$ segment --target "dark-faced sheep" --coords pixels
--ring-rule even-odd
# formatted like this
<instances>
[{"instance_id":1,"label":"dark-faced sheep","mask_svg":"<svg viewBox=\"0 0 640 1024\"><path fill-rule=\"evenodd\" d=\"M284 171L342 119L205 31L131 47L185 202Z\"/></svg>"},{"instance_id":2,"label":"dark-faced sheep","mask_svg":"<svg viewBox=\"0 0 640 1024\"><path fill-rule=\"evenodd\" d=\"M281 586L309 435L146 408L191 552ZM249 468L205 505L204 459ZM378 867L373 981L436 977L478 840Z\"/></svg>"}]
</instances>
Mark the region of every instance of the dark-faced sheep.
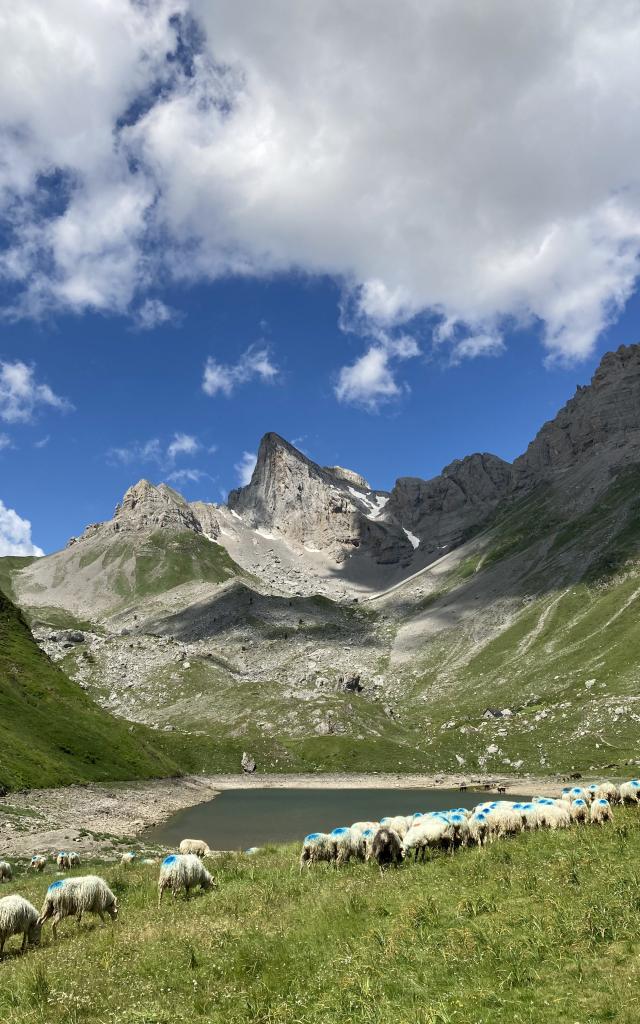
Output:
<instances>
[{"instance_id":1,"label":"dark-faced sheep","mask_svg":"<svg viewBox=\"0 0 640 1024\"><path fill-rule=\"evenodd\" d=\"M371 844L371 859L375 860L378 865L381 875L388 866L398 866L403 860L402 840L394 829L382 826L376 831Z\"/></svg>"}]
</instances>

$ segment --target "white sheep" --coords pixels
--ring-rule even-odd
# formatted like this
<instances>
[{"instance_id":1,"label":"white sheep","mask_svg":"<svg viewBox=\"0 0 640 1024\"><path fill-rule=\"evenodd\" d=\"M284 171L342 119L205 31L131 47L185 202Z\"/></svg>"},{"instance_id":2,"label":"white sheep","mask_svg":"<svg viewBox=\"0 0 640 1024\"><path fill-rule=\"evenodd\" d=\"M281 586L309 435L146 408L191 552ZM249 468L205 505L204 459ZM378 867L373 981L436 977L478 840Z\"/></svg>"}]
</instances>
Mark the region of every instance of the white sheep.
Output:
<instances>
[{"instance_id":1,"label":"white sheep","mask_svg":"<svg viewBox=\"0 0 640 1024\"><path fill-rule=\"evenodd\" d=\"M448 812L449 828L445 837L445 841L448 845L449 852L452 853L461 846L467 846L469 841L469 824L466 816L458 811Z\"/></svg>"},{"instance_id":2,"label":"white sheep","mask_svg":"<svg viewBox=\"0 0 640 1024\"><path fill-rule=\"evenodd\" d=\"M179 853L185 855L195 855L201 858L210 856L211 852L209 846L204 840L188 839L183 839L179 845Z\"/></svg>"},{"instance_id":3,"label":"white sheep","mask_svg":"<svg viewBox=\"0 0 640 1024\"><path fill-rule=\"evenodd\" d=\"M122 854L121 859L121 865L127 867L132 865L137 856L136 852L129 851Z\"/></svg>"},{"instance_id":4,"label":"white sheep","mask_svg":"<svg viewBox=\"0 0 640 1024\"><path fill-rule=\"evenodd\" d=\"M325 833L315 832L304 837L300 859L300 872L306 864L309 869L312 864L324 861L330 861L332 858L332 848L329 835Z\"/></svg>"},{"instance_id":5,"label":"white sheep","mask_svg":"<svg viewBox=\"0 0 640 1024\"><path fill-rule=\"evenodd\" d=\"M607 821L613 820L613 815L611 807L608 800L604 798L598 798L591 803L590 814L590 820L592 824L601 824Z\"/></svg>"},{"instance_id":6,"label":"white sheep","mask_svg":"<svg viewBox=\"0 0 640 1024\"><path fill-rule=\"evenodd\" d=\"M608 781L604 781L598 785L595 791L595 798L602 798L608 799L610 804L616 804L620 802L620 795L618 787L615 784Z\"/></svg>"},{"instance_id":7,"label":"white sheep","mask_svg":"<svg viewBox=\"0 0 640 1024\"><path fill-rule=\"evenodd\" d=\"M360 821L352 824L350 827L352 833L357 833L364 834L368 830L372 829L375 831L379 827L379 823L375 821Z\"/></svg>"},{"instance_id":8,"label":"white sheep","mask_svg":"<svg viewBox=\"0 0 640 1024\"><path fill-rule=\"evenodd\" d=\"M23 937L21 949L25 950L28 942L34 945L39 944L41 927L38 913L35 907L21 896L16 894L0 898L0 956L2 955L5 942L10 936L22 933Z\"/></svg>"},{"instance_id":9,"label":"white sheep","mask_svg":"<svg viewBox=\"0 0 640 1024\"><path fill-rule=\"evenodd\" d=\"M39 920L40 925L52 917L52 928L54 940L57 936L57 924L66 917L75 916L79 925L84 913L92 913L99 916L104 925L106 912L113 921L117 918L118 912L117 899L104 880L97 876L81 876L55 881L49 886Z\"/></svg>"},{"instance_id":10,"label":"white sheep","mask_svg":"<svg viewBox=\"0 0 640 1024\"><path fill-rule=\"evenodd\" d=\"M420 858L424 861L426 857L427 849L447 848L449 837L449 823L444 816L439 817L426 815L408 830L403 840L402 853L404 858L408 857L413 850L415 862Z\"/></svg>"},{"instance_id":11,"label":"white sheep","mask_svg":"<svg viewBox=\"0 0 640 1024\"><path fill-rule=\"evenodd\" d=\"M354 832L350 828L338 827L329 834L331 858L338 867L353 860L365 861L365 844L362 833L358 831Z\"/></svg>"},{"instance_id":12,"label":"white sheep","mask_svg":"<svg viewBox=\"0 0 640 1024\"><path fill-rule=\"evenodd\" d=\"M4 883L6 881L11 881L13 874L11 865L6 861L0 859L0 883Z\"/></svg>"},{"instance_id":13,"label":"white sheep","mask_svg":"<svg viewBox=\"0 0 640 1024\"><path fill-rule=\"evenodd\" d=\"M631 802L638 804L640 801L640 780L634 779L621 784L619 791L619 796L622 803Z\"/></svg>"},{"instance_id":14,"label":"white sheep","mask_svg":"<svg viewBox=\"0 0 640 1024\"><path fill-rule=\"evenodd\" d=\"M68 853L60 851L56 858L56 863L59 870L67 870L71 867L70 862L69 854Z\"/></svg>"},{"instance_id":15,"label":"white sheep","mask_svg":"<svg viewBox=\"0 0 640 1024\"><path fill-rule=\"evenodd\" d=\"M469 828L469 840L474 843L480 846L486 845L490 839L490 821L489 823L490 812L482 809L472 815L468 822Z\"/></svg>"},{"instance_id":16,"label":"white sheep","mask_svg":"<svg viewBox=\"0 0 640 1024\"><path fill-rule=\"evenodd\" d=\"M562 800L557 803L551 802L540 802L538 805L538 812L540 824L553 830L560 828L566 828L570 826L571 822L570 808Z\"/></svg>"},{"instance_id":17,"label":"white sheep","mask_svg":"<svg viewBox=\"0 0 640 1024\"><path fill-rule=\"evenodd\" d=\"M171 889L173 896L177 896L181 889L185 889L185 898L188 898L190 889L199 887L206 891L210 890L215 884L212 876L206 869L197 855L193 854L172 854L164 859L161 865L158 883L158 905L160 905L165 888Z\"/></svg>"},{"instance_id":18,"label":"white sheep","mask_svg":"<svg viewBox=\"0 0 640 1024\"><path fill-rule=\"evenodd\" d=\"M589 819L589 807L586 801L580 798L571 803L570 810L570 818L573 823L586 823Z\"/></svg>"},{"instance_id":19,"label":"white sheep","mask_svg":"<svg viewBox=\"0 0 640 1024\"><path fill-rule=\"evenodd\" d=\"M80 867L80 858L78 852L73 851L68 854L69 867Z\"/></svg>"},{"instance_id":20,"label":"white sheep","mask_svg":"<svg viewBox=\"0 0 640 1024\"><path fill-rule=\"evenodd\" d=\"M379 824L398 833L401 839L404 839L408 831L409 827L407 823L407 817L403 815L396 816L382 818Z\"/></svg>"},{"instance_id":21,"label":"white sheep","mask_svg":"<svg viewBox=\"0 0 640 1024\"><path fill-rule=\"evenodd\" d=\"M33 855L28 866L27 867L27 871L33 870L39 873L43 871L47 864L47 860L46 856L40 855Z\"/></svg>"}]
</instances>

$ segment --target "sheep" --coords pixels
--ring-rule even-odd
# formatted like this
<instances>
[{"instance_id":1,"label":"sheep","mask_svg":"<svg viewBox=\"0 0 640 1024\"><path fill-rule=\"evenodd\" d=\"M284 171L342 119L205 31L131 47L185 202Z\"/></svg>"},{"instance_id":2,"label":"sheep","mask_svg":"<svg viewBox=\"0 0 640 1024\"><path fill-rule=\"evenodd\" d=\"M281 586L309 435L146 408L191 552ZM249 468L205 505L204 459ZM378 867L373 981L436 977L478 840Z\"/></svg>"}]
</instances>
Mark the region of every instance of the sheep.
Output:
<instances>
[{"instance_id":1,"label":"sheep","mask_svg":"<svg viewBox=\"0 0 640 1024\"><path fill-rule=\"evenodd\" d=\"M489 822L489 811L480 810L478 813L473 814L468 823L469 827L469 840L480 846L486 845L489 840L490 827Z\"/></svg>"},{"instance_id":2,"label":"sheep","mask_svg":"<svg viewBox=\"0 0 640 1024\"><path fill-rule=\"evenodd\" d=\"M592 824L601 824L607 821L613 820L613 815L611 807L608 800L604 798L598 798L591 803L590 814L590 820Z\"/></svg>"},{"instance_id":3,"label":"sheep","mask_svg":"<svg viewBox=\"0 0 640 1024\"><path fill-rule=\"evenodd\" d=\"M0 898L0 955L2 957L5 941L13 935L22 933L23 937L21 949L24 953L28 943L39 945L41 928L38 912L34 906L21 896L15 894Z\"/></svg>"},{"instance_id":4,"label":"sheep","mask_svg":"<svg viewBox=\"0 0 640 1024\"><path fill-rule=\"evenodd\" d=\"M620 803L620 795L618 787L613 783L606 781L599 784L596 789L595 794L596 799L602 797L609 800L609 804Z\"/></svg>"},{"instance_id":5,"label":"sheep","mask_svg":"<svg viewBox=\"0 0 640 1024\"><path fill-rule=\"evenodd\" d=\"M205 891L212 889L215 884L213 877L206 869L197 855L193 854L174 854L165 858L161 865L158 883L158 906L160 905L165 889L170 888L175 899L181 889L185 889L185 900L189 895L189 890L198 886Z\"/></svg>"},{"instance_id":6,"label":"sheep","mask_svg":"<svg viewBox=\"0 0 640 1024\"><path fill-rule=\"evenodd\" d=\"M70 852L68 855L69 867L80 867L80 858L77 852Z\"/></svg>"},{"instance_id":7,"label":"sheep","mask_svg":"<svg viewBox=\"0 0 640 1024\"><path fill-rule=\"evenodd\" d=\"M41 926L51 917L54 941L57 937L57 924L66 917L75 916L79 925L84 913L92 913L99 916L103 924L105 923L104 913L108 914L112 920L116 920L118 915L117 899L104 880L97 876L81 876L54 881L48 888L43 906L38 920Z\"/></svg>"},{"instance_id":8,"label":"sheep","mask_svg":"<svg viewBox=\"0 0 640 1024\"><path fill-rule=\"evenodd\" d=\"M331 858L337 866L347 863L352 859L364 861L365 857L365 845L362 834L358 831L354 832L349 828L340 827L335 829L329 834Z\"/></svg>"},{"instance_id":9,"label":"sheep","mask_svg":"<svg viewBox=\"0 0 640 1024\"><path fill-rule=\"evenodd\" d=\"M402 843L402 855L406 858L413 849L415 862L421 857L424 862L426 858L427 847L440 848L447 846L447 835L449 828L449 824L444 816L438 817L425 816L407 832Z\"/></svg>"},{"instance_id":10,"label":"sheep","mask_svg":"<svg viewBox=\"0 0 640 1024\"><path fill-rule=\"evenodd\" d=\"M325 833L313 832L304 837L300 859L300 871L302 871L305 865L310 868L313 863L317 863L323 861L330 861L332 858L332 847L329 835Z\"/></svg>"},{"instance_id":11,"label":"sheep","mask_svg":"<svg viewBox=\"0 0 640 1024\"><path fill-rule=\"evenodd\" d=\"M40 855L33 855L28 866L27 867L27 871L33 870L39 873L43 871L46 866L47 862L46 856Z\"/></svg>"},{"instance_id":12,"label":"sheep","mask_svg":"<svg viewBox=\"0 0 640 1024\"><path fill-rule=\"evenodd\" d=\"M360 821L351 825L350 828L352 833L357 833L364 834L364 832L370 829L376 830L379 827L379 823L375 821Z\"/></svg>"},{"instance_id":13,"label":"sheep","mask_svg":"<svg viewBox=\"0 0 640 1024\"><path fill-rule=\"evenodd\" d=\"M540 824L554 830L568 827L571 823L570 808L565 803L560 800L557 804L551 801L548 803L539 803L538 810Z\"/></svg>"},{"instance_id":14,"label":"sheep","mask_svg":"<svg viewBox=\"0 0 640 1024\"><path fill-rule=\"evenodd\" d=\"M629 801L637 804L640 803L640 780L636 779L620 784L619 794L620 800L623 804Z\"/></svg>"},{"instance_id":15,"label":"sheep","mask_svg":"<svg viewBox=\"0 0 640 1024\"><path fill-rule=\"evenodd\" d=\"M382 825L376 831L371 844L371 859L375 860L378 865L381 875L388 866L393 865L398 866L403 858L403 851L402 840L396 831Z\"/></svg>"},{"instance_id":16,"label":"sheep","mask_svg":"<svg viewBox=\"0 0 640 1024\"><path fill-rule=\"evenodd\" d=\"M401 839L404 839L409 829L406 816L400 815L381 819L380 824L397 832Z\"/></svg>"},{"instance_id":17,"label":"sheep","mask_svg":"<svg viewBox=\"0 0 640 1024\"><path fill-rule=\"evenodd\" d=\"M210 856L211 852L209 847L205 840L185 839L180 842L179 849L179 853L185 855L195 855L202 859L202 858Z\"/></svg>"},{"instance_id":18,"label":"sheep","mask_svg":"<svg viewBox=\"0 0 640 1024\"><path fill-rule=\"evenodd\" d=\"M579 798L571 804L570 813L571 821L575 823L586 823L589 818L589 808L586 802Z\"/></svg>"},{"instance_id":19,"label":"sheep","mask_svg":"<svg viewBox=\"0 0 640 1024\"><path fill-rule=\"evenodd\" d=\"M70 863L69 854L61 851L58 854L56 858L56 863L59 870L68 870L70 867Z\"/></svg>"},{"instance_id":20,"label":"sheep","mask_svg":"<svg viewBox=\"0 0 640 1024\"><path fill-rule=\"evenodd\" d=\"M572 787L569 792L569 796L572 803L576 799L583 799L590 803L590 795L588 791L583 788L579 787Z\"/></svg>"},{"instance_id":21,"label":"sheep","mask_svg":"<svg viewBox=\"0 0 640 1024\"><path fill-rule=\"evenodd\" d=\"M131 866L137 856L136 852L133 851L129 851L122 854L121 859L121 865L125 867Z\"/></svg>"},{"instance_id":22,"label":"sheep","mask_svg":"<svg viewBox=\"0 0 640 1024\"><path fill-rule=\"evenodd\" d=\"M6 881L11 881L13 876L12 866L6 861L0 859L0 883L4 883Z\"/></svg>"}]
</instances>

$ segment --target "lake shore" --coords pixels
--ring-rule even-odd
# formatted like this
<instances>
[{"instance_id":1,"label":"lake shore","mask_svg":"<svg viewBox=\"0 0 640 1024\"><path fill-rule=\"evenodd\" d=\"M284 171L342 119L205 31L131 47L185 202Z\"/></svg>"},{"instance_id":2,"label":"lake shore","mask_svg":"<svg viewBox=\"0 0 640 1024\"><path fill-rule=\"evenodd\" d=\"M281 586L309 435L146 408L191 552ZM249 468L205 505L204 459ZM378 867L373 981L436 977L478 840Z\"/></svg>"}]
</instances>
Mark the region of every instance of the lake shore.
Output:
<instances>
[{"instance_id":1,"label":"lake shore","mask_svg":"<svg viewBox=\"0 0 640 1024\"><path fill-rule=\"evenodd\" d=\"M36 853L51 853L70 848L88 856L112 856L148 829L165 821L178 811L210 800L223 791L255 789L457 789L465 782L471 790L490 786L486 791L496 793L496 784L504 785L508 795L523 796L533 794L557 796L564 784L556 777L464 776L460 775L315 773L295 775L227 775L193 776L137 782L76 785L52 789L16 791L0 799L0 856L26 857Z\"/></svg>"}]
</instances>

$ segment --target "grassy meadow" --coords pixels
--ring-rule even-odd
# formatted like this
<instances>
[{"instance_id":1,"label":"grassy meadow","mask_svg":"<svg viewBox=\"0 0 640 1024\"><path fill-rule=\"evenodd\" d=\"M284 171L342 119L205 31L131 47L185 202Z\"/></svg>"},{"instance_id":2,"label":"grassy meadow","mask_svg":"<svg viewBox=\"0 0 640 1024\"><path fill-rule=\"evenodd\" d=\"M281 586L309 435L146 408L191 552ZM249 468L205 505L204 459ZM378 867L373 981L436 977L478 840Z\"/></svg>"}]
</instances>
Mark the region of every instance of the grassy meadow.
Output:
<instances>
[{"instance_id":1,"label":"grassy meadow","mask_svg":"<svg viewBox=\"0 0 640 1024\"><path fill-rule=\"evenodd\" d=\"M640 816L636 810L616 809L614 823L603 827L582 826L563 832L542 831L496 842L490 848L464 850L453 856L437 855L425 865L406 865L381 877L374 865L352 865L337 871L323 865L299 875L296 845L265 849L254 856L228 855L213 864L218 886L215 892L174 900L166 895L160 910L156 908L157 867L92 864L89 869L104 875L120 899L120 919L103 928L90 917L79 927L70 919L61 924L56 946L46 925L41 947L21 957L15 937L0 964L0 1019L5 1024L219 1024L348 1024L556 1024L637 1023L637 978L640 953L640 868L636 857L640 838ZM24 876L18 867L14 881L2 887L1 895L19 891L39 906L53 871L40 878Z\"/></svg>"}]
</instances>

